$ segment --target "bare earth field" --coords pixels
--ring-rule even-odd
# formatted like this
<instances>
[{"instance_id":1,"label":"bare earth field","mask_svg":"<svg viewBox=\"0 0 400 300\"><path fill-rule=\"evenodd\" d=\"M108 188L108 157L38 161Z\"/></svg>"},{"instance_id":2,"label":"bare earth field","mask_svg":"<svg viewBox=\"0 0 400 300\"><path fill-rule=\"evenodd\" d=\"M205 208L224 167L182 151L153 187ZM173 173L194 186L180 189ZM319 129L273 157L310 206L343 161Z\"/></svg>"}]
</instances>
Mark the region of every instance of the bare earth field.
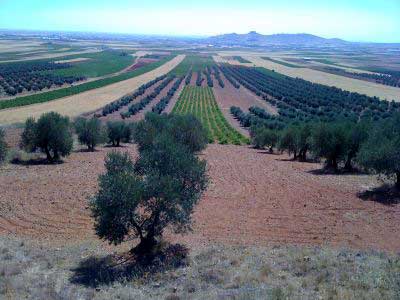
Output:
<instances>
[{"instance_id":1,"label":"bare earth field","mask_svg":"<svg viewBox=\"0 0 400 300\"><path fill-rule=\"evenodd\" d=\"M264 67L268 69L273 69L278 72L291 77L298 77L312 82L331 86L335 86L352 92L356 92L370 96L380 97L382 99L400 101L400 89L395 87L387 86L365 81L354 79L319 71L306 68L293 68L284 66L271 61L265 60L260 57L248 55L242 57L250 61L255 65L260 67Z\"/></svg>"},{"instance_id":2,"label":"bare earth field","mask_svg":"<svg viewBox=\"0 0 400 300\"><path fill-rule=\"evenodd\" d=\"M220 75L224 82L224 88L220 87L215 79L213 91L215 95L218 104L224 116L231 125L242 133L246 136L249 136L249 132L240 125L238 121L234 118L230 112L231 106L236 106L247 112L251 106L257 106L263 108L271 114L276 115L277 113L277 109L259 97L254 94L250 91L243 87L237 89L226 79L222 73Z\"/></svg>"},{"instance_id":3,"label":"bare earth field","mask_svg":"<svg viewBox=\"0 0 400 300\"><path fill-rule=\"evenodd\" d=\"M195 210L193 233L183 237L168 235L169 240L182 242L192 247L217 243L227 245L327 245L336 247L369 248L400 252L400 205L389 206L370 201L361 200L356 194L377 185L375 176L349 175L344 176L326 175L317 175L312 171L320 168L320 164L304 163L287 161L287 155L271 155L244 146L210 145L201 157L207 160L211 182L208 189ZM90 240L97 240L92 229L92 222L86 199L95 193L97 185L97 176L104 171L104 156L112 148L100 148L96 153L74 152L63 164L51 165L5 165L0 168L0 233L14 235L26 238L33 238L53 244L72 244ZM137 154L134 146L125 146L117 151L127 151L135 158Z\"/></svg>"},{"instance_id":4,"label":"bare earth field","mask_svg":"<svg viewBox=\"0 0 400 300\"><path fill-rule=\"evenodd\" d=\"M136 89L141 85L157 77L167 73L175 67L184 59L185 55L179 55L156 69L146 73L127 80L116 83L100 88L52 101L23 107L8 109L0 111L0 124L10 124L23 122L30 116L36 117L40 116L43 112L55 111L68 116L74 117L86 112L94 111Z\"/></svg>"}]
</instances>

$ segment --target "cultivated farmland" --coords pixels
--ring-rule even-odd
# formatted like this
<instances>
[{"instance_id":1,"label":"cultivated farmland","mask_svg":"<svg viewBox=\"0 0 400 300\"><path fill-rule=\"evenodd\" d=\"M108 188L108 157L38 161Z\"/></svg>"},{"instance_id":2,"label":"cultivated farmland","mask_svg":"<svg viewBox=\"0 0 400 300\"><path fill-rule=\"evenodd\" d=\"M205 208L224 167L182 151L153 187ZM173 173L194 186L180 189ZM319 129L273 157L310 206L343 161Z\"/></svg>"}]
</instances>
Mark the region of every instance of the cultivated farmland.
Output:
<instances>
[{"instance_id":1,"label":"cultivated farmland","mask_svg":"<svg viewBox=\"0 0 400 300\"><path fill-rule=\"evenodd\" d=\"M260 58L260 57L248 55L249 56L242 56L257 66L266 68L270 70L274 70L285 75L292 77L298 77L313 82L330 86L335 86L342 89L367 95L372 97L376 96L382 99L400 101L400 89L395 87L385 86L375 83L340 76L306 68L294 68L290 67Z\"/></svg>"},{"instance_id":2,"label":"cultivated farmland","mask_svg":"<svg viewBox=\"0 0 400 300\"><path fill-rule=\"evenodd\" d=\"M145 83L157 77L169 72L174 68L184 59L185 55L179 55L153 70L129 79L131 74L127 73L128 77L123 74L118 77L118 82L114 84L112 78L104 80L108 85L104 86L103 80L100 85L96 85L96 81L89 83L92 90L84 92L83 85L76 86L78 94L71 96L62 98L60 100L37 104L24 107L9 109L0 111L0 124L9 124L23 122L30 116L38 116L45 112L52 111L56 111L69 116L76 116L82 113L96 110L113 101L131 92L136 88ZM57 96L63 97L61 90L57 90ZM121 77L125 80L120 81Z\"/></svg>"},{"instance_id":3,"label":"cultivated farmland","mask_svg":"<svg viewBox=\"0 0 400 300\"><path fill-rule=\"evenodd\" d=\"M348 50L329 46L297 48L286 44L240 48L241 38L226 45L194 39L115 35L94 34L87 38L63 32L62 39L47 43L14 41L16 52L1 52L0 34L0 59L69 53L95 46L100 52L63 56L59 58L16 63L24 72L12 71L9 78L0 74L0 81L10 92L23 86L22 97L0 100L0 299L27 299L271 299L397 299L400 291L400 171L398 161L400 145L400 102L389 101L286 75L278 67L299 71L341 65L340 57L353 57L353 62L370 56L370 47ZM53 76L66 79L70 76L85 77L86 81L58 87ZM51 85L33 95L26 91L30 84L42 89L42 83ZM382 55L380 65L395 61L396 48L390 56ZM398 74L394 63L391 77L385 77L385 84L393 84ZM25 42L29 51L19 51ZM354 64L360 70L371 66ZM277 66L273 71L267 68L269 64ZM252 32L250 42L259 35Z\"/></svg>"},{"instance_id":4,"label":"cultivated farmland","mask_svg":"<svg viewBox=\"0 0 400 300\"><path fill-rule=\"evenodd\" d=\"M234 144L238 145L248 143L247 139L231 127L224 117L216 102L212 89L208 87L198 87L186 86L174 107L172 113L183 114L189 113L194 115L199 118L208 131L209 139L210 142L217 142L221 144Z\"/></svg>"}]
</instances>

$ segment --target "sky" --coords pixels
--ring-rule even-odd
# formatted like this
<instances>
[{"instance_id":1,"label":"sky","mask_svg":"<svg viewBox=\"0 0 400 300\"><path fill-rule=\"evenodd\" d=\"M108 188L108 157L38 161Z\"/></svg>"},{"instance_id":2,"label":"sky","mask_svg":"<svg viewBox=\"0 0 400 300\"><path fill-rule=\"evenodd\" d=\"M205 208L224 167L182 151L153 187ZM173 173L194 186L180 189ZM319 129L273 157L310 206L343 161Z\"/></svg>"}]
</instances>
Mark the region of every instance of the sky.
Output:
<instances>
[{"instance_id":1,"label":"sky","mask_svg":"<svg viewBox=\"0 0 400 300\"><path fill-rule=\"evenodd\" d=\"M245 33L253 30L263 34L284 33L309 33L328 38L338 37L351 41L378 42L400 42L400 0L296 0L251 0L239 1L199 0L195 1L167 0L151 0L143 1L115 0L111 1L91 0L0 0L0 29L18 29L68 31L83 31L188 36L207 36L226 33Z\"/></svg>"}]
</instances>

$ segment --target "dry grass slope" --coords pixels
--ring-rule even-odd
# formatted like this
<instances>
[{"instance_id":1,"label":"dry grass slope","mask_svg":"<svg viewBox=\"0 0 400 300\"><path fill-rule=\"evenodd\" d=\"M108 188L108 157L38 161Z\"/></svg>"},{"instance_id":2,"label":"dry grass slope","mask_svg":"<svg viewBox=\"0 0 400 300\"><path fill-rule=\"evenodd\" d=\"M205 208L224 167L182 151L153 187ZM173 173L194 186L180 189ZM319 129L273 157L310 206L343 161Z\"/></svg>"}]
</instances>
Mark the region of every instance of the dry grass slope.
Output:
<instances>
[{"instance_id":1,"label":"dry grass slope","mask_svg":"<svg viewBox=\"0 0 400 300\"><path fill-rule=\"evenodd\" d=\"M400 257L376 252L361 252L345 250L333 250L324 248L286 247L238 247L216 246L202 247L190 250L189 257L184 259L172 258L176 265L159 262L143 270L122 262L117 255L111 255L96 244L85 243L80 245L63 247L58 249L34 246L29 243L14 239L0 238L0 298L11 299L246 299L400 299ZM119 274L113 265L116 261L120 263Z\"/></svg>"}]
</instances>

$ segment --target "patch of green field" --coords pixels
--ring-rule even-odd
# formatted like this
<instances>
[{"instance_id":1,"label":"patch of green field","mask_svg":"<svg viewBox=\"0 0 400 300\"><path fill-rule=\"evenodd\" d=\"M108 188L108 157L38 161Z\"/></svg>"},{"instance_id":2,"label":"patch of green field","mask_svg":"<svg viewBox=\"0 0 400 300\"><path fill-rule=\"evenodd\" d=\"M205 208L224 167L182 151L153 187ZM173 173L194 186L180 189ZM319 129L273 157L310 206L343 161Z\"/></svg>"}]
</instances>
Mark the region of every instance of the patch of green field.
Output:
<instances>
[{"instance_id":1,"label":"patch of green field","mask_svg":"<svg viewBox=\"0 0 400 300\"><path fill-rule=\"evenodd\" d=\"M188 54L182 62L175 68L169 73L171 74L179 77L180 76L184 76L188 73L190 69L194 72L200 71L204 70L207 66L211 66L215 65L215 63L212 58L211 56L202 56L198 55Z\"/></svg>"},{"instance_id":2,"label":"patch of green field","mask_svg":"<svg viewBox=\"0 0 400 300\"><path fill-rule=\"evenodd\" d=\"M234 144L239 145L244 144L248 144L249 140L238 132L227 122L218 106L214 96L212 88L206 87L189 86L187 85L182 92L178 100L173 109L172 113L183 114L192 114L199 119L207 130L210 143L217 142L221 144Z\"/></svg>"},{"instance_id":3,"label":"patch of green field","mask_svg":"<svg viewBox=\"0 0 400 300\"><path fill-rule=\"evenodd\" d=\"M291 63L278 60L270 58L271 57L261 57L262 59L270 61L287 67L296 68L302 68L302 66L296 65Z\"/></svg>"},{"instance_id":4,"label":"patch of green field","mask_svg":"<svg viewBox=\"0 0 400 300\"><path fill-rule=\"evenodd\" d=\"M73 95L101 87L138 76L145 73L157 68L173 58L175 56L169 56L164 59L157 62L152 63L130 72L122 73L122 74L94 81L85 83L79 85L43 93L20 97L8 100L0 101L0 110L3 109L22 106L46 102L58 99L64 97Z\"/></svg>"},{"instance_id":5,"label":"patch of green field","mask_svg":"<svg viewBox=\"0 0 400 300\"><path fill-rule=\"evenodd\" d=\"M330 53L326 52L320 52L304 51L299 51L294 54L298 55L311 56L318 57L330 55Z\"/></svg>"},{"instance_id":6,"label":"patch of green field","mask_svg":"<svg viewBox=\"0 0 400 300\"><path fill-rule=\"evenodd\" d=\"M34 57L37 55L51 54L63 52L69 53L67 52L83 51L87 49L83 47L78 46L74 46L63 44L45 43L41 45L35 50L22 51L8 52L1 52L0 55L0 63L2 63L1 61L16 60L24 59L33 57L33 60L42 61L52 61L55 59L35 59ZM69 49L62 50L67 47ZM43 48L46 47L47 49ZM78 56L81 57L83 56Z\"/></svg>"},{"instance_id":7,"label":"patch of green field","mask_svg":"<svg viewBox=\"0 0 400 300\"><path fill-rule=\"evenodd\" d=\"M329 65L341 67L347 68L350 66L346 66L336 62L332 61L328 59L312 59L312 61L313 61ZM353 68L355 68L354 66Z\"/></svg>"},{"instance_id":8,"label":"patch of green field","mask_svg":"<svg viewBox=\"0 0 400 300\"><path fill-rule=\"evenodd\" d=\"M247 60L240 56L233 56L233 59L241 63L251 63L251 62Z\"/></svg>"},{"instance_id":9,"label":"patch of green field","mask_svg":"<svg viewBox=\"0 0 400 300\"><path fill-rule=\"evenodd\" d=\"M260 72L273 77L278 78L285 78L286 76L280 73L276 72L272 70L267 69L263 67L256 67L255 69Z\"/></svg>"},{"instance_id":10,"label":"patch of green field","mask_svg":"<svg viewBox=\"0 0 400 300\"><path fill-rule=\"evenodd\" d=\"M311 60L317 62L330 65L334 65L337 66L338 64L332 61L327 59L322 58L320 59L313 59Z\"/></svg>"},{"instance_id":11,"label":"patch of green field","mask_svg":"<svg viewBox=\"0 0 400 300\"><path fill-rule=\"evenodd\" d=\"M72 67L65 69L60 69L53 73L63 76L83 76L89 78L98 77L114 73L120 71L134 63L135 58L131 55L129 55L123 52L115 51L104 51L102 52L94 53L80 54L59 58L56 59L59 60L79 58L89 58L89 60L73 63L72 62Z\"/></svg>"}]
</instances>

